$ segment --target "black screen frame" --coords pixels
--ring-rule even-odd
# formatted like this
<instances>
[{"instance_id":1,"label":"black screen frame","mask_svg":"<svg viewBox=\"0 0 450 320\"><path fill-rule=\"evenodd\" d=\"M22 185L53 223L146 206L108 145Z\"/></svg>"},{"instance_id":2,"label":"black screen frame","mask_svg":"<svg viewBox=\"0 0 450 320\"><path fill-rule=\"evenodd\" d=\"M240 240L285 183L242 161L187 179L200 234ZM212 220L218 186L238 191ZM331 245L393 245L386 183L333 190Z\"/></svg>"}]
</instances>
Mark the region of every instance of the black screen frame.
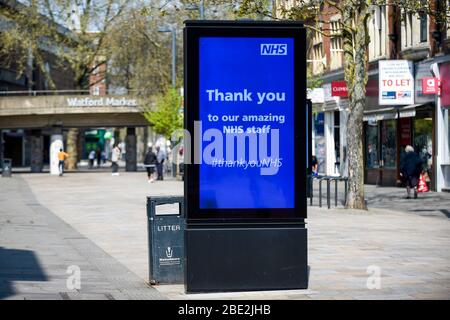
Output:
<instances>
[{"instance_id":1,"label":"black screen frame","mask_svg":"<svg viewBox=\"0 0 450 320\"><path fill-rule=\"evenodd\" d=\"M215 22L195 21L188 21L184 30L184 104L185 128L191 135L190 153L192 164L185 165L185 185L186 217L188 223L217 223L221 224L226 223L302 223L307 216L306 187L306 160L304 147L306 143L306 113L304 109L306 105L306 32L301 22L237 22L219 21ZM194 121L199 121L199 37L241 37L294 38L294 44L294 148L294 179L295 193L294 208L272 208L200 209L199 204L200 192L199 177L199 164L194 164ZM232 196L232 189L229 194Z\"/></svg>"}]
</instances>

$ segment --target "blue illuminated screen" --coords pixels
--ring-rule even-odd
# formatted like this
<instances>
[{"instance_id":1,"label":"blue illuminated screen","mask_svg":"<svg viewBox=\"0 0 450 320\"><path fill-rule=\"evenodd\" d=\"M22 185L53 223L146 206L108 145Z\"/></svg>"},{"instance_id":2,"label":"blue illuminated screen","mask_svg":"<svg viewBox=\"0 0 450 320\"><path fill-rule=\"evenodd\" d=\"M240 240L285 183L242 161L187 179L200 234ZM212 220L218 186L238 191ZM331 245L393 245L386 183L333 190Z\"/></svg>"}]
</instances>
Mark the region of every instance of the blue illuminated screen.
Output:
<instances>
[{"instance_id":1,"label":"blue illuminated screen","mask_svg":"<svg viewBox=\"0 0 450 320\"><path fill-rule=\"evenodd\" d=\"M294 166L294 38L286 38L201 37L199 41L199 116L201 123L200 138L199 193L199 204L201 209L247 209L270 208L295 208Z\"/></svg>"}]
</instances>

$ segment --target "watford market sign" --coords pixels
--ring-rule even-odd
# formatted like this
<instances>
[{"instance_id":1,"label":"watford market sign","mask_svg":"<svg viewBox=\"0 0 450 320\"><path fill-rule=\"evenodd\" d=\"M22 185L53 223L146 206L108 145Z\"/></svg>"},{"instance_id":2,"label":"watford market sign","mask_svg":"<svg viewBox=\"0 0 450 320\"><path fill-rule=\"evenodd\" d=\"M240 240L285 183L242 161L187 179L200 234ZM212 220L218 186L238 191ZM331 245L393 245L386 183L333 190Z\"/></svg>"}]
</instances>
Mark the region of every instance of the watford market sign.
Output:
<instances>
[{"instance_id":1,"label":"watford market sign","mask_svg":"<svg viewBox=\"0 0 450 320\"><path fill-rule=\"evenodd\" d=\"M67 98L67 105L70 107L104 107L108 106L117 107L137 107L137 99L131 99L123 97L122 98L108 97L100 97L96 98L88 97L83 98Z\"/></svg>"}]
</instances>

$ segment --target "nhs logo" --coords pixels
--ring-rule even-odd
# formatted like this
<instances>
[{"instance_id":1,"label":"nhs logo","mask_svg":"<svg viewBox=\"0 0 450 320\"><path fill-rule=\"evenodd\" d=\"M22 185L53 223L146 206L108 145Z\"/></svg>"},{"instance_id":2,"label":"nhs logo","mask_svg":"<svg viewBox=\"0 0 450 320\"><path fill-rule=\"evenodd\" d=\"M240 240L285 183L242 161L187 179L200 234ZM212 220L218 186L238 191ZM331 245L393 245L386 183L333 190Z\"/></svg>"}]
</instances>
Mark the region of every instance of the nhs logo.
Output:
<instances>
[{"instance_id":1,"label":"nhs logo","mask_svg":"<svg viewBox=\"0 0 450 320\"><path fill-rule=\"evenodd\" d=\"M287 55L287 44L261 44L260 47L261 51L261 55Z\"/></svg>"}]
</instances>

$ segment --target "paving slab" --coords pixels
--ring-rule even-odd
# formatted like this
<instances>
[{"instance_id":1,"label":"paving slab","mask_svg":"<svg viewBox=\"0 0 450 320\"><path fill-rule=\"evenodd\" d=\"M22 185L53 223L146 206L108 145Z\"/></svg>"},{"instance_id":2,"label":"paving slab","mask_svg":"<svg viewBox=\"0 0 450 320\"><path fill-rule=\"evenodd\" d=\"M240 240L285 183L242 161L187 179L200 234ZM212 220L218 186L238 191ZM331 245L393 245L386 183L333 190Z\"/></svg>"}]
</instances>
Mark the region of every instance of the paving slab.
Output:
<instances>
[{"instance_id":1,"label":"paving slab","mask_svg":"<svg viewBox=\"0 0 450 320\"><path fill-rule=\"evenodd\" d=\"M346 210L341 207L329 209L317 207L317 197L314 206L308 208L308 220L310 280L309 290L248 292L221 294L185 294L183 285L154 287L160 294L170 299L421 299L450 299L450 220L442 210L447 204L448 196L434 193L419 195L424 200L412 205L401 197L404 190L393 188L379 188L370 193L369 211ZM183 182L172 180L148 184L144 173L122 173L116 178L107 173L69 173L62 178L41 174L23 174L19 177L26 182L34 197L18 207L13 207L14 213L7 216L0 215L0 219L15 221L17 212L39 208L35 212L46 208L77 231L82 240L69 234L65 241L83 250L88 239L102 249L102 254L86 253L89 262L97 268L108 268L108 262L103 262L103 254L110 256L124 266L144 283L148 282L148 252L146 210L146 197L150 195L181 195L183 191ZM374 268L379 271L380 289L368 289L367 284L373 276ZM32 230L28 217L24 218L19 216L17 230ZM48 241L55 247L56 254L62 254L64 247L59 247L58 240L49 237ZM37 239L35 235L29 235L27 239L19 241L25 246L28 241ZM68 250L72 261L78 253ZM134 292L133 297L140 298L140 292ZM34 219L34 224L40 224L39 219ZM426 208L432 211L418 211ZM52 257L51 262L59 263Z\"/></svg>"},{"instance_id":2,"label":"paving slab","mask_svg":"<svg viewBox=\"0 0 450 320\"><path fill-rule=\"evenodd\" d=\"M39 203L35 198L27 183L19 175L12 178L0 178L0 299L27 300L60 300L85 299L92 300L141 299L166 299L156 290L148 286L137 276L91 241ZM70 285L70 277L74 275L74 267L80 271L80 289ZM23 204L33 202L32 206Z\"/></svg>"}]
</instances>

